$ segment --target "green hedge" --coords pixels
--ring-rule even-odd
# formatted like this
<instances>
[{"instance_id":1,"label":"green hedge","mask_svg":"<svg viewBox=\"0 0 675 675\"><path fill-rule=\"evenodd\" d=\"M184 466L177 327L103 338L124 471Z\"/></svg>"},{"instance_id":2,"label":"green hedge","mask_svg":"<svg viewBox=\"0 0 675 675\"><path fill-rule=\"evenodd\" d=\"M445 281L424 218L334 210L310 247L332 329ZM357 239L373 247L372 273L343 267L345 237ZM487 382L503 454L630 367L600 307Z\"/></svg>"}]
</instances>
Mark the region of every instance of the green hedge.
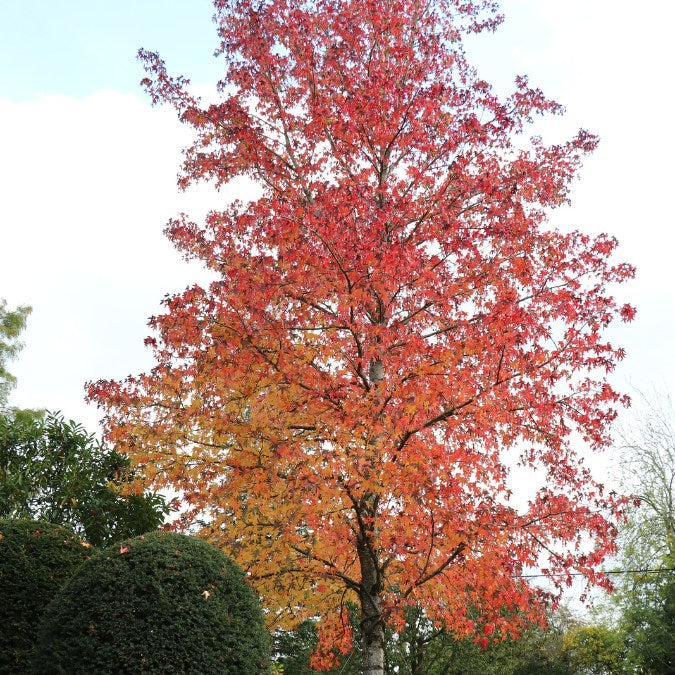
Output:
<instances>
[{"instance_id":1,"label":"green hedge","mask_svg":"<svg viewBox=\"0 0 675 675\"><path fill-rule=\"evenodd\" d=\"M0 672L22 673L28 672L30 660L35 643L39 619L52 599L65 583L89 556L89 548L78 539L70 529L43 521L0 519Z\"/></svg>"},{"instance_id":2,"label":"green hedge","mask_svg":"<svg viewBox=\"0 0 675 675\"><path fill-rule=\"evenodd\" d=\"M171 533L154 533L122 542L105 550L83 565L48 608L41 623L34 669L36 673L182 673L236 675L255 675L269 670L269 645L260 607L255 595L244 583L241 570L215 547L197 538Z\"/></svg>"}]
</instances>

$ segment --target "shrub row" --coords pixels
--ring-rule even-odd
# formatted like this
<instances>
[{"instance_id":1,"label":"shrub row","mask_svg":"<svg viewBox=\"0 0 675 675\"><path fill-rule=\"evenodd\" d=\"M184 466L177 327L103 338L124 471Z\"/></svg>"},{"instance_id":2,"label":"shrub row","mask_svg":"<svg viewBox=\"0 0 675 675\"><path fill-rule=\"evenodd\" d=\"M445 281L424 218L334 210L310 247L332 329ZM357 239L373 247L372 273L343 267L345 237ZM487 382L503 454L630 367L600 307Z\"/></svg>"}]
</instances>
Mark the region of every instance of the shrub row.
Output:
<instances>
[{"instance_id":1,"label":"shrub row","mask_svg":"<svg viewBox=\"0 0 675 675\"><path fill-rule=\"evenodd\" d=\"M200 539L173 533L154 533L121 542L94 555L65 528L28 521L0 521L0 586L2 590L0 672L69 673L187 673L245 675L267 672L269 665L269 643L257 597L244 582L241 570L218 549Z\"/></svg>"}]
</instances>

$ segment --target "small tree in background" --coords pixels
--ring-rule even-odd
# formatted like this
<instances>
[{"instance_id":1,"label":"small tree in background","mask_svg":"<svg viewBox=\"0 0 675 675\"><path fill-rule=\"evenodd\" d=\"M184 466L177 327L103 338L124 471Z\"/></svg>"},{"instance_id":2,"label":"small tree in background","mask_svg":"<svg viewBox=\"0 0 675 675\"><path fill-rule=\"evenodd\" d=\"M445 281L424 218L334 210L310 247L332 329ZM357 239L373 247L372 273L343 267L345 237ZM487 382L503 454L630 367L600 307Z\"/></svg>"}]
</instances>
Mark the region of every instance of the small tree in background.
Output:
<instances>
[{"instance_id":1,"label":"small tree in background","mask_svg":"<svg viewBox=\"0 0 675 675\"><path fill-rule=\"evenodd\" d=\"M563 652L572 666L571 673L587 673L591 675L611 675L621 672L631 672L630 670L624 671L622 667L625 662L625 648L622 634L619 630L602 625L581 625L572 629L564 636L563 645Z\"/></svg>"},{"instance_id":2,"label":"small tree in background","mask_svg":"<svg viewBox=\"0 0 675 675\"><path fill-rule=\"evenodd\" d=\"M655 573L633 573L629 589L622 590L620 627L626 643L626 657L632 669L628 672L635 672L638 667L640 672L651 675L660 675L664 673L675 673L675 558L662 558L661 566L667 571Z\"/></svg>"},{"instance_id":3,"label":"small tree in background","mask_svg":"<svg viewBox=\"0 0 675 675\"><path fill-rule=\"evenodd\" d=\"M0 299L0 517L37 518L69 526L95 546L101 546L122 538L138 535L158 528L170 510L161 496L148 493L122 495L119 490L131 477L127 458L102 445L79 424L73 421L66 422L59 413L46 413L42 410L24 410L7 407L7 395L17 380L6 370L6 362L17 355L23 345L18 340L32 308L20 307L12 311L6 310L6 302Z\"/></svg>"},{"instance_id":4,"label":"small tree in background","mask_svg":"<svg viewBox=\"0 0 675 675\"><path fill-rule=\"evenodd\" d=\"M89 556L91 547L80 540L69 528L43 521L19 520L0 518L0 673L28 673L30 660L35 646L38 623L47 606L63 585Z\"/></svg>"},{"instance_id":5,"label":"small tree in background","mask_svg":"<svg viewBox=\"0 0 675 675\"><path fill-rule=\"evenodd\" d=\"M32 310L27 306L20 306L13 310L7 309L7 302L0 297L0 412L5 408L11 389L16 385L16 379L7 369L7 361L14 359L23 346L18 338L25 327L27 318Z\"/></svg>"},{"instance_id":6,"label":"small tree in background","mask_svg":"<svg viewBox=\"0 0 675 675\"><path fill-rule=\"evenodd\" d=\"M163 497L149 493L122 495L119 490L130 480L128 458L104 447L80 425L72 421L67 422L58 414L49 413L45 416L0 414L0 516L18 518L39 518L72 527L78 534L95 546L101 546L129 536L134 536L159 528L169 510Z\"/></svg>"},{"instance_id":7,"label":"small tree in background","mask_svg":"<svg viewBox=\"0 0 675 675\"><path fill-rule=\"evenodd\" d=\"M240 569L215 547L199 539L172 533L156 533L125 541L105 550L83 565L50 605L41 623L34 673L104 673L111 672L194 673L232 675L261 675L269 671L269 644L259 603L253 591L245 585Z\"/></svg>"},{"instance_id":8,"label":"small tree in background","mask_svg":"<svg viewBox=\"0 0 675 675\"><path fill-rule=\"evenodd\" d=\"M639 392L631 423L622 427L619 439L623 487L636 495L640 505L630 509L627 522L621 529L619 565L626 570L636 570L617 579L617 593L612 598L617 621L626 639L626 659L632 669L655 674L675 672L675 410L671 396L656 391L651 397Z\"/></svg>"}]
</instances>

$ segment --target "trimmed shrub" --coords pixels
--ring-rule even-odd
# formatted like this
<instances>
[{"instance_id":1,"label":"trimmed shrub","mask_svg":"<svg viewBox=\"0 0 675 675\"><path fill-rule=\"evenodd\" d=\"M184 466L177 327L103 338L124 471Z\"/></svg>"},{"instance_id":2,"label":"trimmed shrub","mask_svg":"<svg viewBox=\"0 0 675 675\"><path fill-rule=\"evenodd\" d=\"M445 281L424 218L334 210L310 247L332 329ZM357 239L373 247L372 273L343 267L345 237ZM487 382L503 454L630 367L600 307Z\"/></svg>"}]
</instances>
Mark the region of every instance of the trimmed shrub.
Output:
<instances>
[{"instance_id":1,"label":"trimmed shrub","mask_svg":"<svg viewBox=\"0 0 675 675\"><path fill-rule=\"evenodd\" d=\"M83 565L46 611L40 627L34 673L182 673L236 675L253 675L269 671L269 644L260 606L254 592L244 584L242 571L217 548L199 539L173 533L154 533L124 541L105 550Z\"/></svg>"},{"instance_id":2,"label":"trimmed shrub","mask_svg":"<svg viewBox=\"0 0 675 675\"><path fill-rule=\"evenodd\" d=\"M70 529L44 521L0 519L0 672L22 673L28 671L36 639L38 623L47 606L65 583L89 556L89 547L78 539Z\"/></svg>"}]
</instances>

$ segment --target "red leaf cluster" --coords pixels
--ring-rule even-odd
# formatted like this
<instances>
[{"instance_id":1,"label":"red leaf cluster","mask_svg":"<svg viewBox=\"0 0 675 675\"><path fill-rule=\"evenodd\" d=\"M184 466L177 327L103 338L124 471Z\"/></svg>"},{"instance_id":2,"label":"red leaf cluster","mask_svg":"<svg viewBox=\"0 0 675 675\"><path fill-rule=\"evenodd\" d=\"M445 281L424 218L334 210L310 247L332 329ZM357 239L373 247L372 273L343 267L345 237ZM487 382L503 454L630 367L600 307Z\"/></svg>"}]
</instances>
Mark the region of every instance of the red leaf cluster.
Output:
<instances>
[{"instance_id":1,"label":"red leaf cluster","mask_svg":"<svg viewBox=\"0 0 675 675\"><path fill-rule=\"evenodd\" d=\"M361 604L366 642L411 603L459 635L476 634L472 616L481 616L482 635L508 635L539 615L544 594L520 577L525 569L544 563L555 584L564 585L573 570L603 583L594 569L613 548L614 520L624 502L595 483L582 462L583 447L605 447L616 405L625 401L604 380L623 352L602 337L615 315L630 321L634 310L616 305L607 286L632 277L632 267L610 262L617 241L548 227L546 213L567 200L570 182L597 139L583 131L567 143L551 146L523 134L533 116L562 110L521 77L512 96L502 101L465 61L461 34L497 26L494 3L453 0L217 0L216 17L226 69L218 102L205 106L186 91L186 80L170 78L158 56L140 52L148 71L147 86L155 102L170 102L196 135L187 151L181 185L205 179L224 186L237 176L251 176L261 187L261 197L212 210L202 227L182 216L169 224L167 234L184 256L201 260L219 278L206 289L195 286L165 300L165 312L152 320L155 368L123 382L93 383L89 395L106 409L107 438L132 458L150 486L179 490L184 499L183 523L208 522L203 534L234 555L264 597L271 619L288 626L307 616L323 615L323 640L314 665L326 666L333 647L350 648L342 602L350 596ZM545 484L525 506L511 504L508 457L516 453L524 465L538 468Z\"/></svg>"}]
</instances>

